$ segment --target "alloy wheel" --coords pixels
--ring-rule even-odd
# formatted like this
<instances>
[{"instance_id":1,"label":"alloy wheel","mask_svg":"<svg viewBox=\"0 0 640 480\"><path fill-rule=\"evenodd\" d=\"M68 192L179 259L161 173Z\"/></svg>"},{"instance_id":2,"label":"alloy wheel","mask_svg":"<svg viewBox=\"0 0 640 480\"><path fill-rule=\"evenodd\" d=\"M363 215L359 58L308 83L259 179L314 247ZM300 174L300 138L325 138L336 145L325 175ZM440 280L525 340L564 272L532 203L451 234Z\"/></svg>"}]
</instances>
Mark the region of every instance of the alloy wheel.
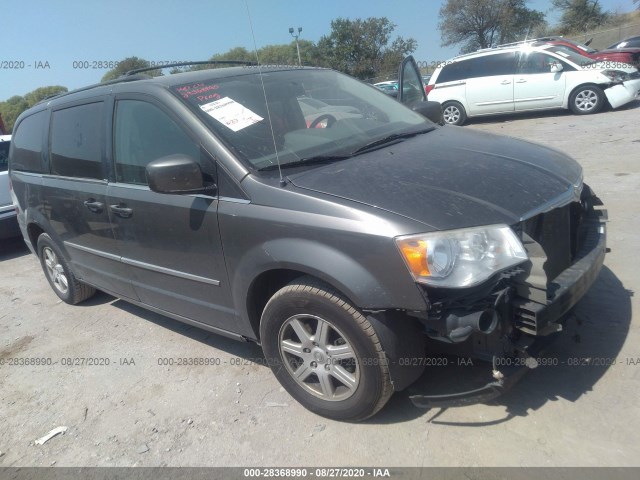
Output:
<instances>
[{"instance_id":1,"label":"alloy wheel","mask_svg":"<svg viewBox=\"0 0 640 480\"><path fill-rule=\"evenodd\" d=\"M599 100L597 94L592 90L583 90L576 95L575 100L575 104L578 109L583 112L588 112L594 109L597 105Z\"/></svg>"},{"instance_id":2,"label":"alloy wheel","mask_svg":"<svg viewBox=\"0 0 640 480\"><path fill-rule=\"evenodd\" d=\"M56 254L50 247L46 246L43 249L44 258L47 274L51 280L54 286L61 294L66 295L69 289L69 283L63 267L60 263Z\"/></svg>"},{"instance_id":3,"label":"alloy wheel","mask_svg":"<svg viewBox=\"0 0 640 480\"><path fill-rule=\"evenodd\" d=\"M448 124L456 124L459 120L461 115L460 111L457 107L450 105L443 110L443 115L444 121Z\"/></svg>"},{"instance_id":4,"label":"alloy wheel","mask_svg":"<svg viewBox=\"0 0 640 480\"><path fill-rule=\"evenodd\" d=\"M312 315L294 315L285 321L280 330L278 341L279 350L285 366L292 378L304 389L316 397L329 401L342 401L352 396L357 390L360 380L360 369L355 351L346 337L333 325L328 320Z\"/></svg>"}]
</instances>

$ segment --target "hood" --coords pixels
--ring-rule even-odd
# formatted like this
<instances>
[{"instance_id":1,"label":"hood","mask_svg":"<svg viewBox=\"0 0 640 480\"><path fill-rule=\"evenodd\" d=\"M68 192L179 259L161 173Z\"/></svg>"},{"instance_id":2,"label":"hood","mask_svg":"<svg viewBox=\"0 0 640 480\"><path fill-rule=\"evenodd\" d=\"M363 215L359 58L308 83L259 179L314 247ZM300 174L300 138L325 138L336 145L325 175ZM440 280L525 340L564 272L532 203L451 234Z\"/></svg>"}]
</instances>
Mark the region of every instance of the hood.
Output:
<instances>
[{"instance_id":1,"label":"hood","mask_svg":"<svg viewBox=\"0 0 640 480\"><path fill-rule=\"evenodd\" d=\"M292 183L297 187L339 197L382 209L423 223L433 230L442 230L500 223L514 224L562 198L573 195L574 185L581 184L582 170L578 163L558 151L513 138L478 132L465 128L446 126L377 150L289 176Z\"/></svg>"}]
</instances>

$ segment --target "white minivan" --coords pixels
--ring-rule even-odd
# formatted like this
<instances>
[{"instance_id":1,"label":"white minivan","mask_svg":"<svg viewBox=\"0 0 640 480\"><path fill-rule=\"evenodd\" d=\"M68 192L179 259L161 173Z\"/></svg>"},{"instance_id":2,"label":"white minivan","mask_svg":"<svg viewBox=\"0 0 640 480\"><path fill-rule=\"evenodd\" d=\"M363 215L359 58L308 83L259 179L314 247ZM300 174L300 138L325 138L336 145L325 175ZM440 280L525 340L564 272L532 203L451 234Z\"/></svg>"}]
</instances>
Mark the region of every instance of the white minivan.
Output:
<instances>
[{"instance_id":1,"label":"white minivan","mask_svg":"<svg viewBox=\"0 0 640 480\"><path fill-rule=\"evenodd\" d=\"M8 156L11 139L11 135L0 135L0 240L16 237L21 235L17 222L16 212L11 198L8 171Z\"/></svg>"},{"instance_id":2,"label":"white minivan","mask_svg":"<svg viewBox=\"0 0 640 480\"><path fill-rule=\"evenodd\" d=\"M558 46L551 45L533 46L529 43L483 50L455 58L440 65L433 74L426 88L429 100L442 103L444 121L448 124L461 125L470 117L526 111L560 108L570 109L579 115L599 112L607 102L615 109L640 97L640 74L637 69L627 64L606 61L598 62Z\"/></svg>"}]
</instances>

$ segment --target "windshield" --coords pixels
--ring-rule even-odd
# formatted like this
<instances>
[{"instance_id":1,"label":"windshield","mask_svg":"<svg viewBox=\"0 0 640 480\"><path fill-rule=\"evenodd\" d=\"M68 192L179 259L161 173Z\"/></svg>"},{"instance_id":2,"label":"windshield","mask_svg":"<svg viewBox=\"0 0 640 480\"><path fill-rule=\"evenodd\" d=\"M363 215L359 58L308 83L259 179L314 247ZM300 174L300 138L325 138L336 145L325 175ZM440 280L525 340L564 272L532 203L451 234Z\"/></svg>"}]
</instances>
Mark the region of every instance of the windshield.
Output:
<instances>
[{"instance_id":1,"label":"windshield","mask_svg":"<svg viewBox=\"0 0 640 480\"><path fill-rule=\"evenodd\" d=\"M303 69L291 71L264 72L262 76L267 99L266 103L259 73L211 79L172 87L173 92L191 107L230 148L242 159L249 162L254 169L265 169L277 163L276 152L281 165L311 158L347 155L377 140L393 135L411 132L434 126L428 120L377 90L352 78L334 71L317 69ZM321 102L311 106L309 100Z\"/></svg>"},{"instance_id":2,"label":"windshield","mask_svg":"<svg viewBox=\"0 0 640 480\"><path fill-rule=\"evenodd\" d=\"M557 45L546 49L546 51L554 53L558 55L562 58L571 62L579 67L583 67L587 65L591 65L598 62L598 60L594 60L586 56L579 54L570 48L565 46Z\"/></svg>"}]
</instances>

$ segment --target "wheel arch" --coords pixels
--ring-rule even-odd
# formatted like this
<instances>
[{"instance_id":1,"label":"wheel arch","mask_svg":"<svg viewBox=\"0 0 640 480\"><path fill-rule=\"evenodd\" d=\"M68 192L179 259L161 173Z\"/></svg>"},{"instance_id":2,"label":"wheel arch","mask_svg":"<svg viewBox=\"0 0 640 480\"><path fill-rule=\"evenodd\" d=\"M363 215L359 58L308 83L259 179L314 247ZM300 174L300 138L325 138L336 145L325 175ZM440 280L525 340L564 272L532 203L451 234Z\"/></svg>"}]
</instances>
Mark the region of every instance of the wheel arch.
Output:
<instances>
[{"instance_id":1,"label":"wheel arch","mask_svg":"<svg viewBox=\"0 0 640 480\"><path fill-rule=\"evenodd\" d=\"M570 91L568 95L566 95L565 104L562 106L565 108L570 108L570 103L573 96L577 90L583 87L591 86L592 87L596 87L604 92L606 90L607 86L591 81L588 81L574 86ZM607 101L606 94L605 96L605 101Z\"/></svg>"},{"instance_id":2,"label":"wheel arch","mask_svg":"<svg viewBox=\"0 0 640 480\"><path fill-rule=\"evenodd\" d=\"M374 274L353 258L335 248L309 240L293 239L279 239L262 245L246 254L235 269L231 281L233 296L236 309L241 318L250 325L255 338L259 340L260 317L267 302L275 292L296 278L302 276L311 276L323 282L337 291L359 309L384 309L388 308L422 310L426 308L425 300L408 273L400 278L391 274L385 279L378 279Z\"/></svg>"}]
</instances>

